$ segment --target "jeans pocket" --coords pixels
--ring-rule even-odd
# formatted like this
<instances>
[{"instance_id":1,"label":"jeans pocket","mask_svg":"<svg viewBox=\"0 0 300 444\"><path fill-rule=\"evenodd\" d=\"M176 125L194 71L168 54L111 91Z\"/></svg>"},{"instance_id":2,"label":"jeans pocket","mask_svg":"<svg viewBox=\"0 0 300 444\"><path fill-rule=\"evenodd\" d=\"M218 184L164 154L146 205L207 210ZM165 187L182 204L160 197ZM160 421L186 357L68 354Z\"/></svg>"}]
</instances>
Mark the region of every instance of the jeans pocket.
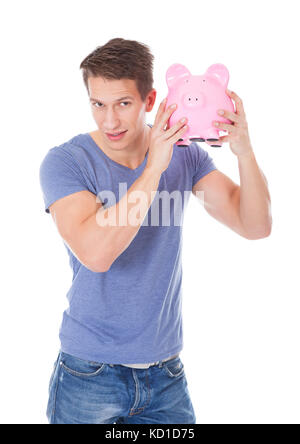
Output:
<instances>
[{"instance_id":1,"label":"jeans pocket","mask_svg":"<svg viewBox=\"0 0 300 444\"><path fill-rule=\"evenodd\" d=\"M50 393L51 387L51 386L53 382L54 377L57 366L58 361L60 356L60 353L58 353L58 355L53 365L53 368L49 383L48 389L48 393Z\"/></svg>"},{"instance_id":2,"label":"jeans pocket","mask_svg":"<svg viewBox=\"0 0 300 444\"><path fill-rule=\"evenodd\" d=\"M61 351L61 355L60 364L62 369L66 372L72 375L82 377L93 377L99 375L104 369L106 365L105 363L100 363L81 359L68 354Z\"/></svg>"},{"instance_id":3,"label":"jeans pocket","mask_svg":"<svg viewBox=\"0 0 300 444\"><path fill-rule=\"evenodd\" d=\"M179 377L184 374L184 366L179 356L176 358L170 360L165 363L164 363L163 367L162 367L166 375L171 378L175 378Z\"/></svg>"}]
</instances>

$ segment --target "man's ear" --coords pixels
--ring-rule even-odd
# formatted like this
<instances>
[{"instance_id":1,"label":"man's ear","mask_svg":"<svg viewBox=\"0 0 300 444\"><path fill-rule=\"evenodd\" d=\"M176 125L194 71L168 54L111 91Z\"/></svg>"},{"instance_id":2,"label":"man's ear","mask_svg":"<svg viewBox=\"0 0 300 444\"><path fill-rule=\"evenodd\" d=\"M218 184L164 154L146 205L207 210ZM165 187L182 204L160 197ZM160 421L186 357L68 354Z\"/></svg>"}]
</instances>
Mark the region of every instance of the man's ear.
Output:
<instances>
[{"instance_id":1,"label":"man's ear","mask_svg":"<svg viewBox=\"0 0 300 444\"><path fill-rule=\"evenodd\" d=\"M146 98L146 112L151 112L155 103L157 94L157 91L154 89L152 89L148 94Z\"/></svg>"}]
</instances>

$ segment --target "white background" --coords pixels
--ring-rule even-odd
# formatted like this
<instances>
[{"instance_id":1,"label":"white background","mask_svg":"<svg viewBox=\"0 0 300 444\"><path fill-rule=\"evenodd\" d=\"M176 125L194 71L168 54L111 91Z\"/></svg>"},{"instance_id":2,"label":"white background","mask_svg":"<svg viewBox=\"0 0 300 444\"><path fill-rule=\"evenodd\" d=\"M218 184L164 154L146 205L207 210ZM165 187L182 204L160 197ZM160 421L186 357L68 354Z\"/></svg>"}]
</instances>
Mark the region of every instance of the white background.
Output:
<instances>
[{"instance_id":1,"label":"white background","mask_svg":"<svg viewBox=\"0 0 300 444\"><path fill-rule=\"evenodd\" d=\"M0 325L1 332L0 422L14 424L47 424L46 411L48 383L59 348L58 330L67 301L65 296L71 284L71 272L66 251L50 215L45 214L38 174L41 161L51 147L61 144L75 135L96 129L79 68L80 63L91 51L115 37L137 40L149 45L154 57L154 85L158 93L154 110L147 115L147 122L153 123L160 102L168 93L165 78L166 69L173 63L183 63L194 74L201 74L213 63L224 63L230 71L229 87L243 99L252 145L259 165L267 177L272 200L273 228L270 238L252 241L241 237L208 215L192 194L185 216L183 258L183 307L184 349L181 353L198 424L214 423L300 423L299 350L299 193L299 49L298 2L289 0L249 2L235 1L112 1L28 1L1 2L0 13L1 63L1 198L2 249ZM201 144L215 160L217 168L239 184L238 162L227 143L220 149Z\"/></svg>"}]
</instances>

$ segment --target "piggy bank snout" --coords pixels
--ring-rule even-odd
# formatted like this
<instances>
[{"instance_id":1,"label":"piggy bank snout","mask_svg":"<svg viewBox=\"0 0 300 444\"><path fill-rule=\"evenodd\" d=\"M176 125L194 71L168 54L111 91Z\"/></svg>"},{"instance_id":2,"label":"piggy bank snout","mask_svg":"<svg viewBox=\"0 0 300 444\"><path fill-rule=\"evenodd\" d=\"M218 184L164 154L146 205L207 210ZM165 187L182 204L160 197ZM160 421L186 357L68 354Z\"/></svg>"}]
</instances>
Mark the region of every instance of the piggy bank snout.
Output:
<instances>
[{"instance_id":1,"label":"piggy bank snout","mask_svg":"<svg viewBox=\"0 0 300 444\"><path fill-rule=\"evenodd\" d=\"M189 107L203 107L205 104L205 96L203 93L199 92L195 93L189 92L182 97L182 99L184 106Z\"/></svg>"}]
</instances>

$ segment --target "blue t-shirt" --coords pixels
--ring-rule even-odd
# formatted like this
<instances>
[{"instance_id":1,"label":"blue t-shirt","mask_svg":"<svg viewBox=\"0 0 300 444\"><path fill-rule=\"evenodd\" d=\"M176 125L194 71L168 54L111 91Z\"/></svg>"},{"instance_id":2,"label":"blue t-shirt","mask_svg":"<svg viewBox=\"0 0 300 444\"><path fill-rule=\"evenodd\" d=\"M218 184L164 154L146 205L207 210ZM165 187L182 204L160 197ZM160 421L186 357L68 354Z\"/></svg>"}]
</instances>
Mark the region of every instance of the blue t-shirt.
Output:
<instances>
[{"instance_id":1,"label":"blue t-shirt","mask_svg":"<svg viewBox=\"0 0 300 444\"><path fill-rule=\"evenodd\" d=\"M115 364L130 364L155 362L180 352L183 347L182 316L182 229L183 215L194 184L201 178L216 168L210 156L196 142L187 147L178 147L174 145L172 158L167 169L161 175L158 190L141 226L131 243L113 263L107 272L92 272L77 259L65 243L73 273L72 283L67 293L69 305L63 314L59 334L62 351L82 359ZM143 162L135 169L131 169L110 159L93 140L89 133L77 135L68 141L49 150L40 165L40 181L46 212L50 213L48 207L58 199L82 190L87 190L93 193L106 205L101 191L108 190L113 192L118 202L144 170L147 162L148 151ZM174 192L181 195L182 200L169 198L169 210L162 201L162 195ZM163 220L165 213L169 213L169 220Z\"/></svg>"}]
</instances>

